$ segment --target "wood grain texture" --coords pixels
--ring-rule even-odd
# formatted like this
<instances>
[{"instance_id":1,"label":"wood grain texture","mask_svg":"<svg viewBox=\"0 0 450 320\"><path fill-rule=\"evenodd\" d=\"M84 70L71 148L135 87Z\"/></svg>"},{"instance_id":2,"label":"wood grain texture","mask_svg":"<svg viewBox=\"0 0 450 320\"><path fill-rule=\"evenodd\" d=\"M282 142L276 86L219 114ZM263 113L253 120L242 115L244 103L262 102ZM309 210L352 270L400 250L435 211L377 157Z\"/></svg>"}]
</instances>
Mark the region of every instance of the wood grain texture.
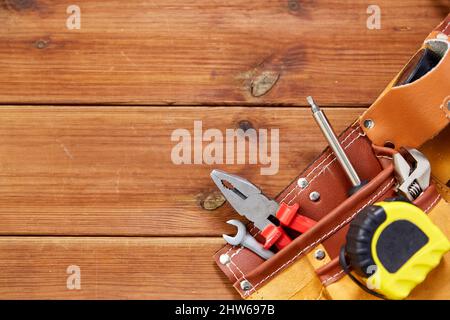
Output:
<instances>
[{"instance_id":1,"label":"wood grain texture","mask_svg":"<svg viewBox=\"0 0 450 320\"><path fill-rule=\"evenodd\" d=\"M119 237L107 238L98 237L94 238L84 237L75 238L65 237L0 237L0 299L174 299L226 299L237 298L238 295L215 265L210 256L223 244L223 240L215 238L123 238ZM67 280L69 276L66 269L72 265L79 266L81 273L81 290L67 290Z\"/></svg>"},{"instance_id":2,"label":"wood grain texture","mask_svg":"<svg viewBox=\"0 0 450 320\"><path fill-rule=\"evenodd\" d=\"M208 175L213 168L219 168L245 176L258 185L268 194L274 196L302 171L327 145L308 110L300 108L279 108L275 113L272 108L214 107L159 108L131 107L32 107L0 107L0 218L0 235L84 235L217 236L234 230L223 222L230 218L239 216L227 205L213 211L203 209L200 202L217 189ZM266 176L260 175L260 169L268 166L243 164L225 165L174 165L171 159L171 150L177 143L170 140L174 129L186 128L193 134L194 120L203 120L203 130L214 128L221 130L238 128L243 119L256 129L280 129L280 154L278 175ZM340 132L356 119L363 109L328 109L327 113L336 130Z\"/></svg>"},{"instance_id":3,"label":"wood grain texture","mask_svg":"<svg viewBox=\"0 0 450 320\"><path fill-rule=\"evenodd\" d=\"M66 29L66 8L73 2L42 0L2 0L0 8L0 103L72 104L135 104L184 105L263 104L305 105L304 96L312 94L325 106L365 106L370 104L419 47L427 34L449 13L450 5L449 0L406 0L402 1L380 0L375 3L381 7L381 30L368 30L366 26L368 1L359 0L346 1L274 0L263 1L257 0L206 1L198 0L109 1L79 0L75 2L81 9L81 30Z\"/></svg>"},{"instance_id":4,"label":"wood grain texture","mask_svg":"<svg viewBox=\"0 0 450 320\"><path fill-rule=\"evenodd\" d=\"M0 299L233 299L239 297L211 257L225 242L217 236L235 231L224 222L239 216L226 204L213 211L204 210L205 202L217 192L209 176L210 169L218 168L239 174L258 184L269 195L276 195L323 150L326 144L308 110L297 107L305 105L305 96L312 94L321 105L335 107L325 110L336 130L342 132L372 102L421 44L424 38L450 11L450 0L377 0L381 10L381 30L366 29L368 1L255 0L205 1L199 0L107 1L79 0L75 2L42 0L0 0L0 193ZM187 129L192 135L194 120L203 120L203 130L245 128L280 129L280 155L279 174L263 177L259 171L263 165L238 164L226 165L173 165L171 158L173 129ZM81 30L66 29L67 7L72 4L81 7ZM81 290L67 290L68 265L81 267Z\"/></svg>"}]
</instances>

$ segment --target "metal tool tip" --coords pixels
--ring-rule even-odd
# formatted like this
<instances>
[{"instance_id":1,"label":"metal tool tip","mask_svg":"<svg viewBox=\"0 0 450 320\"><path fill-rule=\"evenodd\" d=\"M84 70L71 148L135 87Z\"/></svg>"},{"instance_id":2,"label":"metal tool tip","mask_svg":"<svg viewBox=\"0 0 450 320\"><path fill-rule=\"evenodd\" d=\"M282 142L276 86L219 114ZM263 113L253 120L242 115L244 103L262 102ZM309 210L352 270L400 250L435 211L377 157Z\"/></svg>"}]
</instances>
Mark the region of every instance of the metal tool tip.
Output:
<instances>
[{"instance_id":1,"label":"metal tool tip","mask_svg":"<svg viewBox=\"0 0 450 320\"><path fill-rule=\"evenodd\" d=\"M222 184L220 175L220 171L216 170L212 170L210 173L210 177L216 185L216 186L220 188Z\"/></svg>"},{"instance_id":2,"label":"metal tool tip","mask_svg":"<svg viewBox=\"0 0 450 320\"><path fill-rule=\"evenodd\" d=\"M217 176L220 172L220 171L215 169L210 172L210 176L213 177Z\"/></svg>"},{"instance_id":3,"label":"metal tool tip","mask_svg":"<svg viewBox=\"0 0 450 320\"><path fill-rule=\"evenodd\" d=\"M320 109L317 105L312 97L313 96L308 96L306 99L309 104L310 104L312 112L315 113L319 111L320 111Z\"/></svg>"}]
</instances>

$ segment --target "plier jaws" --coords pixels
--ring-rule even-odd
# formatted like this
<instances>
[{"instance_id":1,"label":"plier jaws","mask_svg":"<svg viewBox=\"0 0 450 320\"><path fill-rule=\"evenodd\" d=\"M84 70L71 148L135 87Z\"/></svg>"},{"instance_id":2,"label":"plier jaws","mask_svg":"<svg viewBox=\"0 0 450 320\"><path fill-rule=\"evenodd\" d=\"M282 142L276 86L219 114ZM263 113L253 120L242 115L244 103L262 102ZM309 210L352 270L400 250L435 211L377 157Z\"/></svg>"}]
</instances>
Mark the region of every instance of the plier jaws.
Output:
<instances>
[{"instance_id":1,"label":"plier jaws","mask_svg":"<svg viewBox=\"0 0 450 320\"><path fill-rule=\"evenodd\" d=\"M211 177L217 186L229 203L240 215L244 216L249 220L253 222L258 229L263 230L267 225L271 223L268 219L270 216L275 214L278 208L278 204L272 200L263 195L261 190L247 180L236 175L229 174L220 170L213 170L211 173Z\"/></svg>"},{"instance_id":2,"label":"plier jaws","mask_svg":"<svg viewBox=\"0 0 450 320\"><path fill-rule=\"evenodd\" d=\"M236 175L230 174L225 172L221 170L213 170L210 175L212 179L220 190L224 195L232 206L239 205L241 201L251 196L256 195L262 193L260 189L245 179Z\"/></svg>"}]
</instances>

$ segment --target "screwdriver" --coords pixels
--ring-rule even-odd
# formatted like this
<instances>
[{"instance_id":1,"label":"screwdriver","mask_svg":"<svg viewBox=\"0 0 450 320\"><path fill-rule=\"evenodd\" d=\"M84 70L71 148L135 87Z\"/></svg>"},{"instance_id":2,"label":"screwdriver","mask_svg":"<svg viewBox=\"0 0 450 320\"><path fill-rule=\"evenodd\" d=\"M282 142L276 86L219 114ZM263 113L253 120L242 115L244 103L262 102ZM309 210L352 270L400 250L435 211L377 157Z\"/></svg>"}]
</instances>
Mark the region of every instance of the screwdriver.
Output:
<instances>
[{"instance_id":1,"label":"screwdriver","mask_svg":"<svg viewBox=\"0 0 450 320\"><path fill-rule=\"evenodd\" d=\"M361 181L358 175L339 142L326 116L322 110L318 107L311 96L307 96L307 102L310 104L313 116L319 126L329 145L350 181L353 187L348 191L349 195L356 193L359 189L367 183L367 181Z\"/></svg>"}]
</instances>

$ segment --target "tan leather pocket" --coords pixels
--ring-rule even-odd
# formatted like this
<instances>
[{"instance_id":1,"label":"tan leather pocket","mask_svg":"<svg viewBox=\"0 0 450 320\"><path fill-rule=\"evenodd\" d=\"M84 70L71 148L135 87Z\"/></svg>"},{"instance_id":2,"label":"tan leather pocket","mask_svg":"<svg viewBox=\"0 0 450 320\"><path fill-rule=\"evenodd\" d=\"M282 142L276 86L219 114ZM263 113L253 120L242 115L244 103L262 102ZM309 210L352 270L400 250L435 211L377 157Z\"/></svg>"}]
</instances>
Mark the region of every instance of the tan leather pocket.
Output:
<instances>
[{"instance_id":1,"label":"tan leather pocket","mask_svg":"<svg viewBox=\"0 0 450 320\"><path fill-rule=\"evenodd\" d=\"M449 145L450 137L450 126L447 126L440 134L433 139L429 141L423 146L422 146L421 150L426 156L429 160L431 165L433 178L438 189L441 194L446 201L450 202L450 149Z\"/></svg>"},{"instance_id":2,"label":"tan leather pocket","mask_svg":"<svg viewBox=\"0 0 450 320\"><path fill-rule=\"evenodd\" d=\"M448 39L429 39L398 75L387 87L374 103L360 118L360 124L371 141L377 145L384 145L388 143L398 148L405 146L417 148L438 134L449 122L450 113L449 109L450 97L450 47ZM431 52L441 60L427 72L423 73L417 70L420 63L424 63L421 56L425 51ZM421 75L417 78L411 75L416 71Z\"/></svg>"}]
</instances>

